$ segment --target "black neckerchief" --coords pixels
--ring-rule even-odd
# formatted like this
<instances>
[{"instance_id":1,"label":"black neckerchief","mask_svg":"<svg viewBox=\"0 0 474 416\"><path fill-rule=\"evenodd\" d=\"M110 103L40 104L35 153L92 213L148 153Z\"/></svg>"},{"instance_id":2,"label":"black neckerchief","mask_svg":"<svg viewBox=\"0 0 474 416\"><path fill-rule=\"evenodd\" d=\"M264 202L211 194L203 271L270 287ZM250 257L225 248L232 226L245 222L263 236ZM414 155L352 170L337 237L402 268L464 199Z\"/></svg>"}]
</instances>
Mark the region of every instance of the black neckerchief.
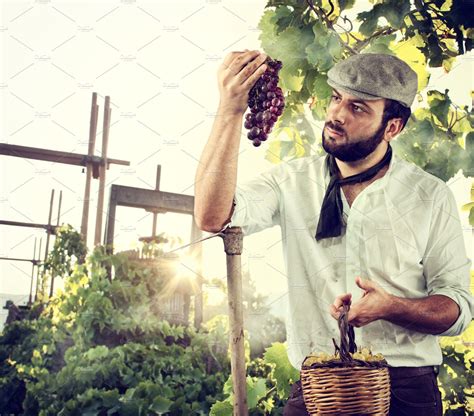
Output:
<instances>
[{"instance_id":1,"label":"black neckerchief","mask_svg":"<svg viewBox=\"0 0 474 416\"><path fill-rule=\"evenodd\" d=\"M318 241L324 238L340 236L342 229L342 220L343 206L340 191L342 185L354 183L360 183L369 180L375 176L379 170L390 162L392 155L392 150L389 143L386 153L380 162L365 171L358 174L341 179L338 176L339 170L334 156L328 154L325 161L330 174L330 181L324 197L316 233L315 238Z\"/></svg>"}]
</instances>

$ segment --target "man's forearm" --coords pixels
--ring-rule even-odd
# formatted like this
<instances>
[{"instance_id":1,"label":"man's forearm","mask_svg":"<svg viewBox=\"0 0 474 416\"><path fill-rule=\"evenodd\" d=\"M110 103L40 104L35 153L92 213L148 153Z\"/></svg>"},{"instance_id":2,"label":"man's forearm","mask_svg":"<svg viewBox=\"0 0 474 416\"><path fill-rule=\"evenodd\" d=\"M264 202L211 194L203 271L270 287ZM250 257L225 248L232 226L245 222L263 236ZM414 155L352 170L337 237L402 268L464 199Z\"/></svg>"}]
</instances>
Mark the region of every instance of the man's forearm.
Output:
<instances>
[{"instance_id":1,"label":"man's forearm","mask_svg":"<svg viewBox=\"0 0 474 416\"><path fill-rule=\"evenodd\" d=\"M204 148L196 174L195 181L195 195L194 214L199 227L208 231L218 231L229 217L231 212L233 196L235 192L237 177L238 155L242 125L242 114L226 111L224 107L219 106L209 139Z\"/></svg>"},{"instance_id":2,"label":"man's forearm","mask_svg":"<svg viewBox=\"0 0 474 416\"><path fill-rule=\"evenodd\" d=\"M460 313L457 303L448 297L441 295L434 295L419 299L413 299L403 298L391 295L390 300L386 306L384 315L382 319L384 319L393 323L409 329L424 333L433 334L438 334L443 332L452 326L457 319Z\"/></svg>"}]
</instances>

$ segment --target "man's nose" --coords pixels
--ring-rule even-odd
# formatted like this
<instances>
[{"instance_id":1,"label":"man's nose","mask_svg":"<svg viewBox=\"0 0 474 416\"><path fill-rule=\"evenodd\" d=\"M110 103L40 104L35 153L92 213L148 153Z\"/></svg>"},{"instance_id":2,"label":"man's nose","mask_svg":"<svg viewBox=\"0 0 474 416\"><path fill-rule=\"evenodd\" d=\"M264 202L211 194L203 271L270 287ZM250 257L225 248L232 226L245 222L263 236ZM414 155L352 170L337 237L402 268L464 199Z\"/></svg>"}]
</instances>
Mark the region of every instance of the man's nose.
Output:
<instances>
[{"instance_id":1,"label":"man's nose","mask_svg":"<svg viewBox=\"0 0 474 416\"><path fill-rule=\"evenodd\" d=\"M346 116L347 114L345 107L340 103L333 103L329 108L328 115L329 121L331 121L334 125L340 124L344 125Z\"/></svg>"}]
</instances>

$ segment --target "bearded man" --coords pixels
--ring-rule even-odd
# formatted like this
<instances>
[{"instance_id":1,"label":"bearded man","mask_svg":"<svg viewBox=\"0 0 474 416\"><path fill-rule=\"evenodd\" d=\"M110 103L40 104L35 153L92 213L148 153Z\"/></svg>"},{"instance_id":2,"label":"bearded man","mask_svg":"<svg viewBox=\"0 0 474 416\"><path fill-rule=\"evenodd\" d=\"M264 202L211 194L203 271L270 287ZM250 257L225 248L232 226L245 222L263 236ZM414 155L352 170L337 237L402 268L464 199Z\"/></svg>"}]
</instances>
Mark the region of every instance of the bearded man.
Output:
<instances>
[{"instance_id":1,"label":"bearded man","mask_svg":"<svg viewBox=\"0 0 474 416\"><path fill-rule=\"evenodd\" d=\"M467 257L458 212L453 194L444 182L392 153L390 143L403 129L411 113L410 108L417 91L417 75L407 64L394 56L382 54L359 54L337 63L328 73L328 83L333 89L322 134L322 145L327 155L306 157L279 164L249 182L236 186L238 156L243 116L247 108L248 92L265 70L265 54L253 50L227 54L218 72L220 103L210 136L202 154L195 181L195 220L202 230L216 232L228 226L239 226L246 236L275 225L280 225L288 286L289 312L286 323L289 360L298 371L305 357L312 352L334 353L333 339L339 336L337 321L344 303L350 303L349 321L355 328L355 338L358 343L384 355L389 365L391 388L390 415L442 415L441 395L437 386L437 374L443 358L437 337L460 335L471 322L474 304L470 291L469 273L471 260ZM307 415L300 386L297 381L284 410L284 415Z\"/></svg>"}]
</instances>

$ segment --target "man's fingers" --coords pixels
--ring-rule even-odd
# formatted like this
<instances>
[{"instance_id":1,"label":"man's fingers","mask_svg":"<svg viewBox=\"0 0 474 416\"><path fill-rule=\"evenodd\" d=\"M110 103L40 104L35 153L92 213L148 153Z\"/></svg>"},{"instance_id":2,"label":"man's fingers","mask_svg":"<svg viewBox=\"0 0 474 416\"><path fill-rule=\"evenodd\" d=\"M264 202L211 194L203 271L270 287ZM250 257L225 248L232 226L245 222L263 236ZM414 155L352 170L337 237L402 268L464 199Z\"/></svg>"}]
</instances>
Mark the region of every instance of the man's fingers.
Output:
<instances>
[{"instance_id":1,"label":"man's fingers","mask_svg":"<svg viewBox=\"0 0 474 416\"><path fill-rule=\"evenodd\" d=\"M226 55L222 63L222 65L226 67L227 68L237 56L245 52L237 51L232 51Z\"/></svg>"},{"instance_id":2,"label":"man's fingers","mask_svg":"<svg viewBox=\"0 0 474 416\"><path fill-rule=\"evenodd\" d=\"M356 284L362 289L366 292L369 292L375 290L379 287L377 283L371 280L367 279L363 279L359 276L358 275L355 279Z\"/></svg>"},{"instance_id":3,"label":"man's fingers","mask_svg":"<svg viewBox=\"0 0 474 416\"><path fill-rule=\"evenodd\" d=\"M345 293L347 294L338 295L335 300L333 304L336 309L338 309L343 306L344 303L349 303L350 305L351 299L351 293Z\"/></svg>"},{"instance_id":4,"label":"man's fingers","mask_svg":"<svg viewBox=\"0 0 474 416\"><path fill-rule=\"evenodd\" d=\"M264 63L267 57L265 54L261 54L250 62L237 74L237 78L241 84L246 85L250 83L246 82L252 77L251 83L253 85L266 69L266 65Z\"/></svg>"},{"instance_id":5,"label":"man's fingers","mask_svg":"<svg viewBox=\"0 0 474 416\"><path fill-rule=\"evenodd\" d=\"M258 57L260 55L260 51L255 50L251 51L242 53L237 56L234 57L233 61L229 64L227 69L232 73L230 74L236 75L251 61Z\"/></svg>"},{"instance_id":6,"label":"man's fingers","mask_svg":"<svg viewBox=\"0 0 474 416\"><path fill-rule=\"evenodd\" d=\"M266 69L266 65L262 65L257 68L254 73L247 78L245 80L242 85L246 88L250 89L264 73Z\"/></svg>"},{"instance_id":7,"label":"man's fingers","mask_svg":"<svg viewBox=\"0 0 474 416\"><path fill-rule=\"evenodd\" d=\"M337 320L339 316L340 312L338 311L334 305L330 305L330 309L329 311L332 317Z\"/></svg>"}]
</instances>

